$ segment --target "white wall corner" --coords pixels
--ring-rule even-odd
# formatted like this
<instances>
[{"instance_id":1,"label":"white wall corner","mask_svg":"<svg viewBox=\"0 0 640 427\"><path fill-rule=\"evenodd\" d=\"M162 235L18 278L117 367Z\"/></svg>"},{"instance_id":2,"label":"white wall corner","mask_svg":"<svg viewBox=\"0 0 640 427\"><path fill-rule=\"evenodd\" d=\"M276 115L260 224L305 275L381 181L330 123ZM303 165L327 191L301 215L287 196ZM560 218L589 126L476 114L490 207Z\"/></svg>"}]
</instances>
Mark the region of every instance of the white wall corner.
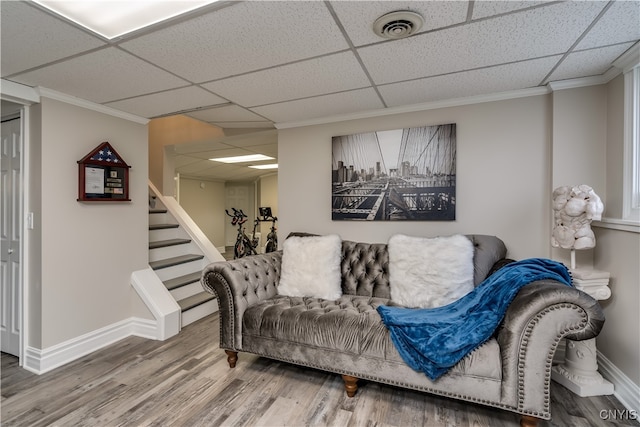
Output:
<instances>
[{"instance_id":1,"label":"white wall corner","mask_svg":"<svg viewBox=\"0 0 640 427\"><path fill-rule=\"evenodd\" d=\"M640 405L640 385L636 384L616 366L602 354L598 351L597 356L597 360L599 371L603 377L614 385L614 396L629 410L639 411Z\"/></svg>"},{"instance_id":2,"label":"white wall corner","mask_svg":"<svg viewBox=\"0 0 640 427\"><path fill-rule=\"evenodd\" d=\"M149 338L156 335L154 322L146 319L134 318L129 318L64 342L41 350L31 347L26 348L23 368L39 375L50 371L130 336L138 336Z\"/></svg>"},{"instance_id":3,"label":"white wall corner","mask_svg":"<svg viewBox=\"0 0 640 427\"><path fill-rule=\"evenodd\" d=\"M564 80L554 81L547 83L547 85L552 92L561 90L579 88L583 87L594 86L604 84L620 73L618 72L611 76L606 77L601 75L595 76L577 78Z\"/></svg>"},{"instance_id":4,"label":"white wall corner","mask_svg":"<svg viewBox=\"0 0 640 427\"><path fill-rule=\"evenodd\" d=\"M147 336L159 340L165 340L179 333L180 329L180 315L181 311L180 307L157 275L151 268L133 272L131 278L131 284L154 316L156 325L155 332L155 336ZM143 324L139 323L143 331L149 329Z\"/></svg>"},{"instance_id":5,"label":"white wall corner","mask_svg":"<svg viewBox=\"0 0 640 427\"><path fill-rule=\"evenodd\" d=\"M155 320L133 317L131 320L131 335L132 335L148 339L157 340L159 333L158 322Z\"/></svg>"},{"instance_id":6,"label":"white wall corner","mask_svg":"<svg viewBox=\"0 0 640 427\"><path fill-rule=\"evenodd\" d=\"M619 69L624 73L625 73L632 69L640 64L640 42L637 42L617 59L613 63L614 66Z\"/></svg>"}]
</instances>

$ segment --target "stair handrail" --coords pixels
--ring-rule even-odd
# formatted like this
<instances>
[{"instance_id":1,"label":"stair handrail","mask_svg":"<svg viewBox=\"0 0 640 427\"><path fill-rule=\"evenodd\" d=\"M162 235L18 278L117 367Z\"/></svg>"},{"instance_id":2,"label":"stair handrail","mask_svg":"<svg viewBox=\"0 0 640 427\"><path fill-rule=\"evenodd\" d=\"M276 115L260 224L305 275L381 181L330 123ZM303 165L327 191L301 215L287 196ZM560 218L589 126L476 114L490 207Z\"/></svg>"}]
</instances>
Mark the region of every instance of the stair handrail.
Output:
<instances>
[{"instance_id":1,"label":"stair handrail","mask_svg":"<svg viewBox=\"0 0 640 427\"><path fill-rule=\"evenodd\" d=\"M177 201L174 197L162 195L149 179L148 185L152 195L156 197L187 233L195 244L202 252L209 262L224 261L224 257L185 210Z\"/></svg>"}]
</instances>

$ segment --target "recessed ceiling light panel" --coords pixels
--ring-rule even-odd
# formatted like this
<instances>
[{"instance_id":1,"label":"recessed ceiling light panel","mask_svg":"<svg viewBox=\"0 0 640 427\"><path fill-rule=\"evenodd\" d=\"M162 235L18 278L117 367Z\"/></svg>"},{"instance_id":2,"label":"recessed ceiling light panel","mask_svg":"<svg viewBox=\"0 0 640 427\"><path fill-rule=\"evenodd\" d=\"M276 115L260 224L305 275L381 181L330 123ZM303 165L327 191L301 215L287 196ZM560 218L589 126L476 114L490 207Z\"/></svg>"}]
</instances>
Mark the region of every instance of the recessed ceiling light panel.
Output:
<instances>
[{"instance_id":1,"label":"recessed ceiling light panel","mask_svg":"<svg viewBox=\"0 0 640 427\"><path fill-rule=\"evenodd\" d=\"M259 169L276 169L278 168L278 164L265 164L261 165L255 165L249 166L250 168Z\"/></svg>"},{"instance_id":2,"label":"recessed ceiling light panel","mask_svg":"<svg viewBox=\"0 0 640 427\"><path fill-rule=\"evenodd\" d=\"M208 160L219 162L226 163L240 163L260 161L269 160L273 160L275 158L260 154L254 154L250 155L238 156L218 158L212 158Z\"/></svg>"},{"instance_id":3,"label":"recessed ceiling light panel","mask_svg":"<svg viewBox=\"0 0 640 427\"><path fill-rule=\"evenodd\" d=\"M34 0L34 2L108 39L112 39L180 15L217 1L218 0L184 0L180 1L134 0L125 1L121 0Z\"/></svg>"},{"instance_id":4,"label":"recessed ceiling light panel","mask_svg":"<svg viewBox=\"0 0 640 427\"><path fill-rule=\"evenodd\" d=\"M383 38L392 39L399 39L407 37L418 32L424 23L422 16L415 12L403 10L405 11L397 11L386 14L380 17L374 22L373 27L375 34Z\"/></svg>"}]
</instances>

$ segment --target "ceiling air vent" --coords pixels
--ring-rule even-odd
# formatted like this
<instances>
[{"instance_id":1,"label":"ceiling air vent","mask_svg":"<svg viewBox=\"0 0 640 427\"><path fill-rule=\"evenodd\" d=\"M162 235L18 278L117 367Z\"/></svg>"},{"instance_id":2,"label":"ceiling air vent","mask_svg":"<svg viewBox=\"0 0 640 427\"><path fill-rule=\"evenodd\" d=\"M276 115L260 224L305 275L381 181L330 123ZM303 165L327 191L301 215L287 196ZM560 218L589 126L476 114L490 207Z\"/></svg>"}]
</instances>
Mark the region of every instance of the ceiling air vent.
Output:
<instances>
[{"instance_id":1,"label":"ceiling air vent","mask_svg":"<svg viewBox=\"0 0 640 427\"><path fill-rule=\"evenodd\" d=\"M409 11L396 11L384 15L378 18L373 25L373 29L376 34L381 37L391 39L399 39L407 37L419 31L424 22L423 18L417 13Z\"/></svg>"}]
</instances>

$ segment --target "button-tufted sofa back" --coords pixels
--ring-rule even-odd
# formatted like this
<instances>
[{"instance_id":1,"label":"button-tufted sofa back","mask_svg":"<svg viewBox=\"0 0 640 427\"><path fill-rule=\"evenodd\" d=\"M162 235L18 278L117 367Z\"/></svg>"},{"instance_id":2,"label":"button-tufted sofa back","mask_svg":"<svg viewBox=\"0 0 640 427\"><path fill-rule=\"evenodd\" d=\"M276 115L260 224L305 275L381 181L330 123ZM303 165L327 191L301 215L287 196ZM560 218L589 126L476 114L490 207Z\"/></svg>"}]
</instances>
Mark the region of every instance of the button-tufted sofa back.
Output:
<instances>
[{"instance_id":1,"label":"button-tufted sofa back","mask_svg":"<svg viewBox=\"0 0 640 427\"><path fill-rule=\"evenodd\" d=\"M349 241L342 241L342 261L341 265L342 275L342 288L343 294L366 296L385 298L390 298L390 293L388 275L388 265L389 261L387 248L387 244L381 244L361 243Z\"/></svg>"},{"instance_id":2,"label":"button-tufted sofa back","mask_svg":"<svg viewBox=\"0 0 640 427\"><path fill-rule=\"evenodd\" d=\"M366 243L347 241L342 241L342 286L343 294L386 298L390 298L389 277L388 272L389 262L387 245L379 243ZM506 257L506 248L502 240L494 236L482 235L467 235L474 245L474 282L476 286L485 279L493 266L498 261Z\"/></svg>"}]
</instances>

